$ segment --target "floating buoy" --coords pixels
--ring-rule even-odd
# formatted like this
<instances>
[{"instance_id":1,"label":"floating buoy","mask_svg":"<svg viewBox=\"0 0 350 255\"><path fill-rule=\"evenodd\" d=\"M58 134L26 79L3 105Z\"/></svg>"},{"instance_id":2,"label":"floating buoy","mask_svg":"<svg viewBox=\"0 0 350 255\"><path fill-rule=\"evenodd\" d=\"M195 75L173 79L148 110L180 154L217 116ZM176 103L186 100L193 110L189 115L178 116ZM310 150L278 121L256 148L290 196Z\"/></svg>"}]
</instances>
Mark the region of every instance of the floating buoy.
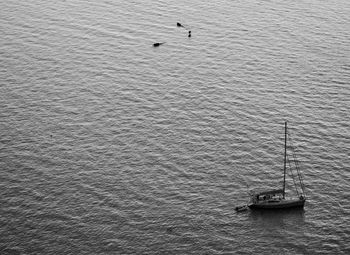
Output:
<instances>
[{"instance_id":1,"label":"floating buoy","mask_svg":"<svg viewBox=\"0 0 350 255\"><path fill-rule=\"evenodd\" d=\"M189 31L188 37L191 37L191 31Z\"/></svg>"}]
</instances>

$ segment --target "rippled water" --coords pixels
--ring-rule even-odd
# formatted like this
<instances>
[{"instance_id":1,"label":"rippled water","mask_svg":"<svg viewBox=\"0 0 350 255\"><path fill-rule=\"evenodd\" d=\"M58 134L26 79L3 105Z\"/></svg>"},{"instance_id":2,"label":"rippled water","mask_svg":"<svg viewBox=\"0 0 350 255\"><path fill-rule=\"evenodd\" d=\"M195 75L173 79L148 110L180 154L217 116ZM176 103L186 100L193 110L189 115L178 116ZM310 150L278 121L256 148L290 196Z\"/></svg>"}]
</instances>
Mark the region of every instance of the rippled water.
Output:
<instances>
[{"instance_id":1,"label":"rippled water","mask_svg":"<svg viewBox=\"0 0 350 255\"><path fill-rule=\"evenodd\" d=\"M350 218L350 127L349 122L350 100L350 2L346 0L329 1L317 0L285 1L278 0L214 1L101 1L91 0L41 1L37 0L19 1L4 0L0 4L0 142L0 254L303 254L349 254ZM286 119L301 163L308 197L304 210L235 213L233 208L247 200L247 188L279 187L281 183L283 156L283 124ZM187 29L175 26L180 22L193 32L189 39ZM166 42L158 48L151 47L154 42Z\"/></svg>"}]
</instances>

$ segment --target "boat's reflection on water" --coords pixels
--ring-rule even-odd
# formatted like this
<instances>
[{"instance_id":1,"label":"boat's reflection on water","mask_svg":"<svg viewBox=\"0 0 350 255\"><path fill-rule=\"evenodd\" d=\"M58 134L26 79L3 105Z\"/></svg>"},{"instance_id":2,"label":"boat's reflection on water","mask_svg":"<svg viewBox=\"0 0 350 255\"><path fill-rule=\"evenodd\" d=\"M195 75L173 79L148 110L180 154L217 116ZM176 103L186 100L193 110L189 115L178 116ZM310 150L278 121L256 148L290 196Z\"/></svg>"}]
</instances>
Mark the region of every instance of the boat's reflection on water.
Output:
<instances>
[{"instance_id":1,"label":"boat's reflection on water","mask_svg":"<svg viewBox=\"0 0 350 255\"><path fill-rule=\"evenodd\" d=\"M252 223L256 225L267 226L295 226L295 227L303 225L305 222L305 212L303 208L291 208L289 209L285 209L263 210L251 210L248 217L249 217Z\"/></svg>"},{"instance_id":2,"label":"boat's reflection on water","mask_svg":"<svg viewBox=\"0 0 350 255\"><path fill-rule=\"evenodd\" d=\"M308 231L308 225L305 221L305 211L301 208L294 208L292 209L256 210L251 210L247 215L247 219L248 225L246 233L248 241L248 245L252 245L259 248L261 250L261 254L307 254L307 243L303 240L307 240L305 237Z\"/></svg>"}]
</instances>

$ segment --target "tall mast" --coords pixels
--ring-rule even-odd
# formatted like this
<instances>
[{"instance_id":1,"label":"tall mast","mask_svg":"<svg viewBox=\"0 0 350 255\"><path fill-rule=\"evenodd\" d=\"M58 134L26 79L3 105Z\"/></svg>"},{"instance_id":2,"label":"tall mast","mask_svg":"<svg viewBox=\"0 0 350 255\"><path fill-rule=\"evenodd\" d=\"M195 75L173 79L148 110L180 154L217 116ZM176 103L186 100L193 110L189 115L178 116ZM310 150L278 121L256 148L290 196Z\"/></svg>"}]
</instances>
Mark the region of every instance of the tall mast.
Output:
<instances>
[{"instance_id":1,"label":"tall mast","mask_svg":"<svg viewBox=\"0 0 350 255\"><path fill-rule=\"evenodd\" d=\"M285 197L285 187L286 171L286 165L287 149L287 120L285 123L285 136L284 151L284 173L283 188L283 200Z\"/></svg>"}]
</instances>

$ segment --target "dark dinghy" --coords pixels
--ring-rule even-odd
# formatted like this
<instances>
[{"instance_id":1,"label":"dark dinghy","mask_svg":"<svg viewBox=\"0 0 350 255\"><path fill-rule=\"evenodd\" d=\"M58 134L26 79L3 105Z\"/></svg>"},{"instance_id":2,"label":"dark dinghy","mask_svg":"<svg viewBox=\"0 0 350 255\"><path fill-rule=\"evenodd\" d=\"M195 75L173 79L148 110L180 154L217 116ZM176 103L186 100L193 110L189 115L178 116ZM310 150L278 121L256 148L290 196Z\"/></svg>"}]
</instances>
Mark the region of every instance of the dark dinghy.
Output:
<instances>
[{"instance_id":1,"label":"dark dinghy","mask_svg":"<svg viewBox=\"0 0 350 255\"><path fill-rule=\"evenodd\" d=\"M158 47L163 44L165 44L165 42L161 43L155 43L154 42L153 47Z\"/></svg>"}]
</instances>

